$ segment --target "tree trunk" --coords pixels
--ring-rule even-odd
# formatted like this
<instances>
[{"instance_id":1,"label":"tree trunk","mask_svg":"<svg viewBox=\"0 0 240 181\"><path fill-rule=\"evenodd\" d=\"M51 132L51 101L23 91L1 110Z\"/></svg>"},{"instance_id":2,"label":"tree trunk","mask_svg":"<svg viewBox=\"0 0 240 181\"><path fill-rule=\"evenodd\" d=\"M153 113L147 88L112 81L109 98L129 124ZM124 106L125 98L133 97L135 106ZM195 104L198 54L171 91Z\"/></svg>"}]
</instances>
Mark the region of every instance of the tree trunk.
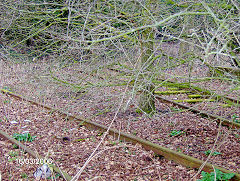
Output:
<instances>
[{"instance_id":1,"label":"tree trunk","mask_svg":"<svg viewBox=\"0 0 240 181\"><path fill-rule=\"evenodd\" d=\"M148 28L142 32L141 51L142 55L141 58L141 66L143 73L144 84L142 93L141 93L139 101L139 106L140 110L146 113L151 115L154 114L155 110L155 106L154 93L153 95L154 89L154 84L153 84L151 79L152 75L153 64L152 60L153 48L153 43L154 35L153 30L152 28Z\"/></svg>"},{"instance_id":2,"label":"tree trunk","mask_svg":"<svg viewBox=\"0 0 240 181\"><path fill-rule=\"evenodd\" d=\"M139 101L139 109L145 113L151 115L153 115L155 111L154 88L155 89L153 82L152 84L153 70L153 59L154 37L154 33L153 28L147 28L141 32L141 36L140 40L141 44L141 66L143 90L140 96ZM147 10L151 8L151 6L155 4L155 0L146 0L145 3L145 7L146 7L142 12L142 17L144 17L143 24L144 25L151 24L151 20L150 16L151 16Z\"/></svg>"},{"instance_id":3,"label":"tree trunk","mask_svg":"<svg viewBox=\"0 0 240 181\"><path fill-rule=\"evenodd\" d=\"M187 41L193 41L187 37L190 33L192 27L193 29L193 23L194 17L186 16L184 18L184 25L183 36L182 38ZM179 57L182 58L186 58L185 54L191 52L189 51L193 51L194 47L188 43L186 42L182 41L180 42L179 53Z\"/></svg>"},{"instance_id":4,"label":"tree trunk","mask_svg":"<svg viewBox=\"0 0 240 181\"><path fill-rule=\"evenodd\" d=\"M146 113L147 114L153 115L155 111L155 103L153 91L154 91L154 86L151 82L150 84L146 84L143 91L140 96L139 106L140 110Z\"/></svg>"}]
</instances>

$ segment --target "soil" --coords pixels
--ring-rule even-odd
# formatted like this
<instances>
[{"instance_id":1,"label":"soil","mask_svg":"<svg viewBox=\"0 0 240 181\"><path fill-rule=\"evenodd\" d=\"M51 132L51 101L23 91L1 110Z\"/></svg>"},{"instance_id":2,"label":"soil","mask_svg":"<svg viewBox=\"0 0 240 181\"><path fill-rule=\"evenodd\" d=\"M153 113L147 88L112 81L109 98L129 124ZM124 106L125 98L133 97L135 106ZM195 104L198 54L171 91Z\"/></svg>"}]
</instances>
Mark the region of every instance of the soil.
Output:
<instances>
[{"instance_id":1,"label":"soil","mask_svg":"<svg viewBox=\"0 0 240 181\"><path fill-rule=\"evenodd\" d=\"M156 106L158 113L151 117L136 112L138 96L134 87L119 85L119 80L114 78L113 74L107 70L99 70L93 74L85 71L78 63L63 67L51 64L43 60L37 63L7 64L0 60L0 87L9 90L40 103L96 122L108 126L117 115L112 127L164 146L202 160L208 159L210 163L223 167L240 174L240 130L217 125L214 121L202 117L189 111L181 109L171 104L162 103L156 99ZM46 110L29 104L25 102L1 95L0 108L1 129L5 131L10 135L27 131L32 135L37 136L34 141L23 143L41 155L52 159L62 169L70 175L75 175L77 171L85 162L99 142L101 137L97 131L90 131L76 123L61 117L56 113L49 114ZM80 177L84 180L182 180L191 180L197 171L176 164L162 158L154 157L154 154L143 149L138 145L133 145L116 141L117 140L109 135L99 149L101 153L98 157L91 161ZM19 165L11 158L31 158L19 149L14 150L12 144L0 137L1 153L4 157L1 162L0 169L3 180L14 180L25 179L26 174L29 180L33 179L32 174L39 165ZM240 116L239 106L224 107L221 103L216 101L199 103L191 105L232 120L233 115ZM220 94L224 94L239 99L240 94L237 90L230 91L233 87L229 82L216 80L212 80L207 83L200 83L194 84L207 89L215 90ZM185 75L187 64L175 69L165 71L166 77ZM208 74L205 66L195 66L193 76L202 76ZM173 100L187 98L187 94L171 95L166 97ZM217 154L208 158L208 151L213 150ZM11 151L18 152L16 156L11 156ZM180 82L185 79L175 78ZM52 67L52 74L48 71ZM165 90L163 87L157 90ZM78 139L82 141L73 141Z\"/></svg>"},{"instance_id":2,"label":"soil","mask_svg":"<svg viewBox=\"0 0 240 181\"><path fill-rule=\"evenodd\" d=\"M64 119L56 113L49 114L47 110L23 101L1 94L0 97L0 110L1 130L4 130L9 135L29 133L32 137L37 136L33 141L24 141L24 145L35 151L39 155L45 158L46 162L52 164L56 165L62 170L72 176L76 174L78 170L86 161L102 138L102 134L97 131L90 131L86 129L77 122L71 121ZM167 160L162 157L157 157L151 152L145 150L139 145L133 145L129 143L120 142L111 136L107 136L103 143L98 150L97 154L87 166L79 179L84 180L147 180L174 179L180 177L184 180L189 180L197 171L182 166ZM2 180L34 180L33 173L41 166L38 162L22 149L16 148L18 146L11 143L6 139L0 136L1 154L0 170L1 172ZM64 180L56 174L53 178L57 180Z\"/></svg>"}]
</instances>

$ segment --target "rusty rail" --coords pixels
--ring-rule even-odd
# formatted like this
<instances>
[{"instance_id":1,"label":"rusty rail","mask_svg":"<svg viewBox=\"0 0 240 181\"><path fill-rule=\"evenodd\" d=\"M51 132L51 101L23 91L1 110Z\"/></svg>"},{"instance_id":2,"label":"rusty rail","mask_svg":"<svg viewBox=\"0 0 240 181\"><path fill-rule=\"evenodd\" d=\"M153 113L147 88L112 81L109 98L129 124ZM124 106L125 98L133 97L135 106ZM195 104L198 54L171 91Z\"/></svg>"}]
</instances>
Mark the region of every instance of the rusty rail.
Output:
<instances>
[{"instance_id":1,"label":"rusty rail","mask_svg":"<svg viewBox=\"0 0 240 181\"><path fill-rule=\"evenodd\" d=\"M12 143L18 145L18 147L30 154L32 157L40 159L43 159L43 157L41 157L41 156L37 154L33 151L21 143L19 143L21 142L17 140L12 137L6 133L4 131L0 130L0 135L1 135ZM54 171L58 173L64 178L68 181L72 180L71 179L71 176L70 176L66 173L59 169L57 166L53 165L50 167L52 167Z\"/></svg>"},{"instance_id":2,"label":"rusty rail","mask_svg":"<svg viewBox=\"0 0 240 181\"><path fill-rule=\"evenodd\" d=\"M196 114L198 114L204 117L206 117L210 119L215 121L220 124L221 122L221 124L230 128L240 128L240 124L229 120L219 116L212 114L208 113L205 111L199 110L195 108L184 105L185 104L178 103L174 101L169 100L160 96L156 96L158 95L154 96L161 101L164 102L173 104L184 109L190 110L192 112Z\"/></svg>"},{"instance_id":3,"label":"rusty rail","mask_svg":"<svg viewBox=\"0 0 240 181\"><path fill-rule=\"evenodd\" d=\"M132 135L126 133L120 132L116 129L111 128L109 131L109 134L115 136L119 136L120 140L121 140L133 143L131 144L136 144L136 143L140 144L147 150L151 150L155 153L164 156L166 159L175 161L175 162L185 166L188 167L195 168L199 169L202 164L204 164L204 161L175 151L161 146ZM52 112L57 112L62 115L61 116L74 121L78 121L82 122L84 126L85 126L89 129L95 129L103 131L107 131L108 127L85 119L81 117L68 114L56 109L54 109L48 106L44 105L42 105L34 101L26 99L19 95L17 95L7 90L1 89L0 90L3 93L22 100L29 102L33 104L47 109L51 111ZM212 172L213 168L218 169L225 173L233 173L233 172L224 168L208 163L206 163L203 168L202 170L206 171L207 172ZM236 181L240 180L240 174L235 173L235 175L233 179L232 180Z\"/></svg>"}]
</instances>

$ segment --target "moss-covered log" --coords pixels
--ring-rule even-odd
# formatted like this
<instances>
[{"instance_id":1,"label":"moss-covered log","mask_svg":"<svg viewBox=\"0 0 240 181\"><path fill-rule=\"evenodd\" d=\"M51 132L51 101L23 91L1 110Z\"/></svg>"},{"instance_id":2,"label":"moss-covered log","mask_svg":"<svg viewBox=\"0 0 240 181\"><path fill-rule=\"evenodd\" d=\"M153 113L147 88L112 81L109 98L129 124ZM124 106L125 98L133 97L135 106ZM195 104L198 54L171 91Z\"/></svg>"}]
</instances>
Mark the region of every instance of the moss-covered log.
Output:
<instances>
[{"instance_id":1,"label":"moss-covered log","mask_svg":"<svg viewBox=\"0 0 240 181\"><path fill-rule=\"evenodd\" d=\"M154 94L167 95L175 94L179 94L190 93L190 91L184 90L179 90L177 91L154 91Z\"/></svg>"},{"instance_id":2,"label":"moss-covered log","mask_svg":"<svg viewBox=\"0 0 240 181\"><path fill-rule=\"evenodd\" d=\"M222 72L222 73L226 72L233 75L240 77L240 68L231 67L227 67L215 66L216 67L212 67L214 68Z\"/></svg>"},{"instance_id":3,"label":"moss-covered log","mask_svg":"<svg viewBox=\"0 0 240 181\"><path fill-rule=\"evenodd\" d=\"M181 102L192 103L205 102L213 102L217 100L213 99L185 99L183 100L175 100L175 102Z\"/></svg>"},{"instance_id":4,"label":"moss-covered log","mask_svg":"<svg viewBox=\"0 0 240 181\"><path fill-rule=\"evenodd\" d=\"M188 97L192 99L193 98L201 98L202 96L203 95L195 94L193 95L188 95Z\"/></svg>"}]
</instances>

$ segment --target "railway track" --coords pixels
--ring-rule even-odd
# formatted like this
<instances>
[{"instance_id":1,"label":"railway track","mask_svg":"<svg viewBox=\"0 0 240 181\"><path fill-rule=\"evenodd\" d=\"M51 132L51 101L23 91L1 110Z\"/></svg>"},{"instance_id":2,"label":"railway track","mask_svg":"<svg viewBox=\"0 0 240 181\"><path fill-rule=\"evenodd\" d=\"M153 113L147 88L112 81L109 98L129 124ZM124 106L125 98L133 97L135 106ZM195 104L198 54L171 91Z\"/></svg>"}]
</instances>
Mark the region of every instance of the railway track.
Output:
<instances>
[{"instance_id":1,"label":"railway track","mask_svg":"<svg viewBox=\"0 0 240 181\"><path fill-rule=\"evenodd\" d=\"M23 150L33 157L33 158L41 160L41 159L44 160L44 157L43 157L38 154L37 154L32 150L26 146L22 144L22 143L15 139L13 139L13 137L9 135L5 132L2 130L0 130L0 135L12 143L16 145ZM51 166L55 172L60 174L65 180L70 181L72 177L65 172L59 169L57 166L53 165Z\"/></svg>"},{"instance_id":2,"label":"railway track","mask_svg":"<svg viewBox=\"0 0 240 181\"><path fill-rule=\"evenodd\" d=\"M232 128L238 128L236 129L240 128L240 124L224 118L216 115L211 114L205 111L200 110L193 107L192 107L179 103L176 102L165 98L160 96L156 96L156 98L160 100L162 102L170 103L179 107L190 111L196 114L198 114L202 116L202 117L206 117L212 120L217 122L218 124L220 123L225 126Z\"/></svg>"},{"instance_id":3,"label":"railway track","mask_svg":"<svg viewBox=\"0 0 240 181\"><path fill-rule=\"evenodd\" d=\"M234 106L239 106L240 101L238 99L234 99L234 98L228 96L220 95L212 91L205 89L192 85L189 83L179 83L171 81L161 80L157 80L153 83L159 84L163 86L165 86L179 88L182 90L188 90L192 93L195 94L199 94L207 96L211 97L210 96L216 100L220 101L227 102ZM233 104L234 103L236 104Z\"/></svg>"},{"instance_id":4,"label":"railway track","mask_svg":"<svg viewBox=\"0 0 240 181\"><path fill-rule=\"evenodd\" d=\"M232 171L231 171L209 163L204 163L204 161L189 156L172 150L153 143L132 135L125 133L119 131L119 130L111 128L109 131L109 134L119 138L121 140L133 143L134 144L139 144L143 146L146 150L151 150L155 153L164 157L169 160L173 160L175 162L185 166L198 169L202 165L204 165L202 170L206 171L207 172L212 172L213 168L218 169L225 173L232 173ZM108 128L109 127L90 121L85 119L81 117L68 114L58 110L52 108L48 106L42 105L34 101L30 100L27 99L19 95L17 95L7 90L1 89L1 93L8 95L17 99L26 101L34 105L36 105L42 107L46 109L50 112L57 112L63 117L74 121L81 122L81 124L85 126L89 129L93 129L98 130L105 132ZM223 120L218 118L218 120L224 124L228 124L228 126L239 126L232 123L231 121L231 124L226 123L229 121ZM0 134L11 141L15 140L13 139L7 135L2 131L1 130ZM24 149L32 155L33 156L37 156L23 145L21 145L23 149ZM240 180L240 175L236 173L234 179L232 180ZM70 179L66 173L65 177ZM59 169L55 171L59 172Z\"/></svg>"},{"instance_id":5,"label":"railway track","mask_svg":"<svg viewBox=\"0 0 240 181\"><path fill-rule=\"evenodd\" d=\"M239 109L240 105L240 104L239 100L232 98L228 96L219 95L209 90L203 89L196 86L193 86L188 83L178 83L170 81L162 80L154 80L153 83L157 85L161 84L159 85L166 87L170 87L177 88L177 90L171 91L161 91L163 93L165 92L171 94L174 92L174 94L182 94L186 93L189 94L193 94L193 96L196 94L200 96L211 96L211 99L201 99L201 101L221 101L225 103L226 102ZM155 98L159 100L162 102L169 103L183 109L188 110L196 114L198 114L202 116L202 117L206 117L223 125L226 126L233 128L240 128L240 123L230 120L215 114L209 113L208 111L200 110L202 109L197 109L196 106L190 106L182 103L180 103L185 101L186 100L172 100L167 98L160 95L159 96L159 91L155 91ZM118 72L120 71L113 68L108 68L108 70ZM195 104L198 100L196 99L188 99L187 101L194 101ZM123 72L127 74L129 73Z\"/></svg>"},{"instance_id":6,"label":"railway track","mask_svg":"<svg viewBox=\"0 0 240 181\"><path fill-rule=\"evenodd\" d=\"M201 88L197 86L192 85L193 83L190 84L189 82L185 83L180 83L171 81L158 78L157 80L153 80L153 83L157 85L160 85L166 87L170 87L179 88L179 89L188 91L194 94L196 93L199 94L203 95L210 96L215 99L221 101L229 102L231 103L235 103L239 108L240 101L239 99L235 99L231 97L227 96L221 95L218 94L213 91L202 88ZM119 70L114 68L108 68L108 70L116 72L121 73L128 75L133 75L129 72L124 72L123 70Z\"/></svg>"}]
</instances>

